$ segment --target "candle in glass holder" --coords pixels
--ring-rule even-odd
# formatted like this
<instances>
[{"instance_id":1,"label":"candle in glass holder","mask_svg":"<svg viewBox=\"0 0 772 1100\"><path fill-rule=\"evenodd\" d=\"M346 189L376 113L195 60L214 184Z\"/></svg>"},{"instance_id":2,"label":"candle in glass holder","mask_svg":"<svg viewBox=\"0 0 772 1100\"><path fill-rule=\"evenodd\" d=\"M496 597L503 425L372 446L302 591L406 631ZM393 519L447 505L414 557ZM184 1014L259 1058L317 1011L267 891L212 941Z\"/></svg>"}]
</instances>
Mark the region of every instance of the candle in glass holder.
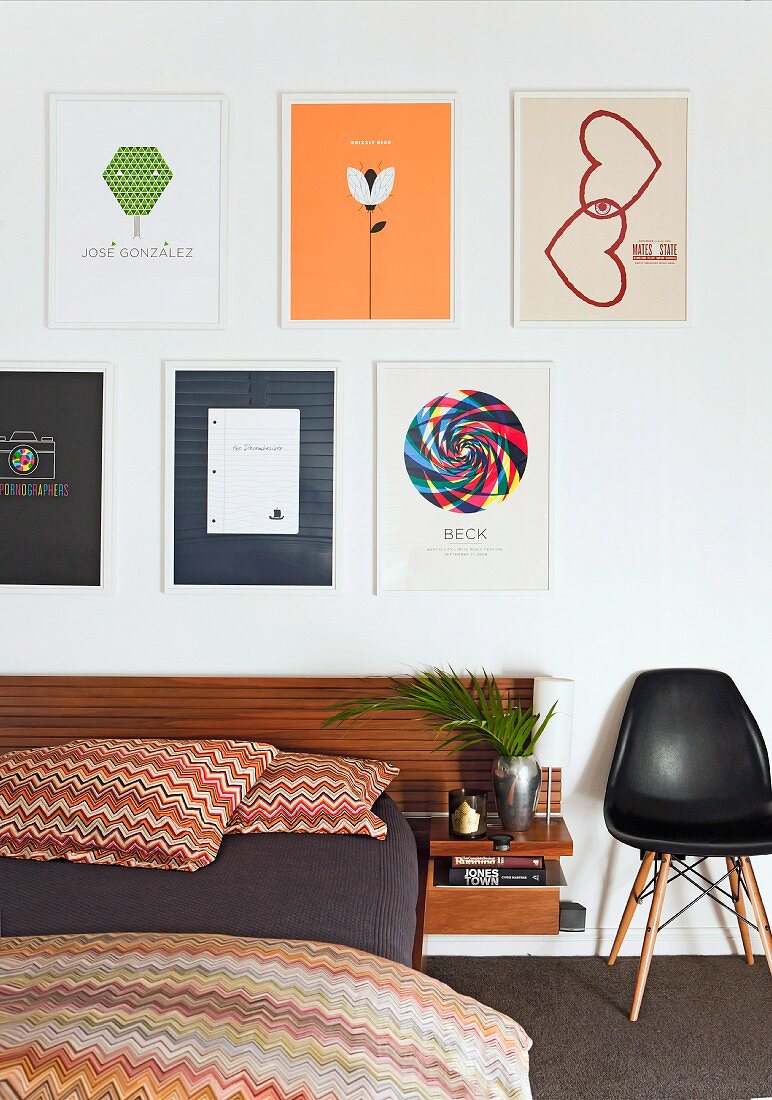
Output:
<instances>
[{"instance_id":1,"label":"candle in glass holder","mask_svg":"<svg viewBox=\"0 0 772 1100\"><path fill-rule=\"evenodd\" d=\"M487 792L481 789L460 788L449 791L449 831L451 836L462 839L478 839L487 835Z\"/></svg>"}]
</instances>

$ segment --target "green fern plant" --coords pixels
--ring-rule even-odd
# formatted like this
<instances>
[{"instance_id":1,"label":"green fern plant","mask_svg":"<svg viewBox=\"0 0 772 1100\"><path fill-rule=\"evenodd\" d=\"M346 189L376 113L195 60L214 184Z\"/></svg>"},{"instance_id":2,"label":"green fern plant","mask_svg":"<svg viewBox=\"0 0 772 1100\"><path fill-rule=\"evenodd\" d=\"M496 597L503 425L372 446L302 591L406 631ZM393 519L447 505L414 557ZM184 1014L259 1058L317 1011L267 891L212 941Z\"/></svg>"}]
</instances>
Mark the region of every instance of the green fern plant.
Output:
<instances>
[{"instance_id":1,"label":"green fern plant","mask_svg":"<svg viewBox=\"0 0 772 1100\"><path fill-rule=\"evenodd\" d=\"M385 697L354 699L324 721L326 727L360 719L374 713L399 711L416 712L417 718L427 718L438 723L436 751L443 749L455 753L481 742L489 743L500 755L511 757L531 755L541 735L555 712L556 703L543 718L530 707L523 708L518 704L506 705L494 676L484 670L481 678L466 670L468 682L452 669L448 671L433 667L416 673L408 680L392 679L393 692Z\"/></svg>"}]
</instances>

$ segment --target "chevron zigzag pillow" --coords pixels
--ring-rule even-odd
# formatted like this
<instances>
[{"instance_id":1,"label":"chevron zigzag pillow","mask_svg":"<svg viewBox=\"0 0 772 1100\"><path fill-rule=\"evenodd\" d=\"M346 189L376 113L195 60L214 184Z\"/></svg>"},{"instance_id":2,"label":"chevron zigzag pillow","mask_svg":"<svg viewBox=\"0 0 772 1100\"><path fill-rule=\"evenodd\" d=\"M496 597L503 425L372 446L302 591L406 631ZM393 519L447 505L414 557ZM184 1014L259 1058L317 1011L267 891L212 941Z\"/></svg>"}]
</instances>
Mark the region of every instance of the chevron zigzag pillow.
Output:
<instances>
[{"instance_id":1,"label":"chevron zigzag pillow","mask_svg":"<svg viewBox=\"0 0 772 1100\"><path fill-rule=\"evenodd\" d=\"M227 829L229 833L289 832L335 834L361 834L383 840L387 834L387 825L372 812L373 803L399 773L399 768L382 761L301 753L278 752L261 777L256 787L237 809Z\"/></svg>"},{"instance_id":2,"label":"chevron zigzag pillow","mask_svg":"<svg viewBox=\"0 0 772 1100\"><path fill-rule=\"evenodd\" d=\"M194 871L215 859L227 822L278 751L273 746L257 742L224 740L196 741L115 739L102 741L82 740L62 745L11 753L0 758L0 856L41 860L63 859L80 862Z\"/></svg>"}]
</instances>

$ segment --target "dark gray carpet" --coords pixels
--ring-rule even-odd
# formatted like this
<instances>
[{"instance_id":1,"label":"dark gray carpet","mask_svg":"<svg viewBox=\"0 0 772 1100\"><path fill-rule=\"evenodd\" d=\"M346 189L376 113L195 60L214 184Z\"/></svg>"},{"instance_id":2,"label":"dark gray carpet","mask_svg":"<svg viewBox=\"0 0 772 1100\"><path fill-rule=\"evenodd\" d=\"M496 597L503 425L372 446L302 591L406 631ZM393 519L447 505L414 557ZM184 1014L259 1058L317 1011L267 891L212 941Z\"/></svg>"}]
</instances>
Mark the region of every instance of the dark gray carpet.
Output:
<instances>
[{"instance_id":1,"label":"dark gray carpet","mask_svg":"<svg viewBox=\"0 0 772 1100\"><path fill-rule=\"evenodd\" d=\"M639 960L622 957L611 969L602 958L507 957L503 958L434 957L427 961L431 976L517 1020L532 1038L531 1078L534 1100L747 1100L772 1097L772 979L763 956L749 967L741 956L654 956L639 1020L633 1024L627 1019Z\"/></svg>"}]
</instances>

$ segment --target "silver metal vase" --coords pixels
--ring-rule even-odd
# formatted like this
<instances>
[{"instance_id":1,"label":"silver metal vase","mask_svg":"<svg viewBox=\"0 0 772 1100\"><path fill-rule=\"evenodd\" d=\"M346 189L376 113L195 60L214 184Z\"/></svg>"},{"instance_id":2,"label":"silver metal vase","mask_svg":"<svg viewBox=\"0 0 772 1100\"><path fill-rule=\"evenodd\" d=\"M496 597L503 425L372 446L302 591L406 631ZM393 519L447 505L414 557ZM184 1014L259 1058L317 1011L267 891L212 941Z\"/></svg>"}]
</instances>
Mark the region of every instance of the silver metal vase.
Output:
<instances>
[{"instance_id":1,"label":"silver metal vase","mask_svg":"<svg viewBox=\"0 0 772 1100\"><path fill-rule=\"evenodd\" d=\"M524 832L529 829L533 821L541 784L541 768L535 756L510 757L499 755L494 761L492 767L492 780L497 808L504 830L514 833Z\"/></svg>"}]
</instances>

